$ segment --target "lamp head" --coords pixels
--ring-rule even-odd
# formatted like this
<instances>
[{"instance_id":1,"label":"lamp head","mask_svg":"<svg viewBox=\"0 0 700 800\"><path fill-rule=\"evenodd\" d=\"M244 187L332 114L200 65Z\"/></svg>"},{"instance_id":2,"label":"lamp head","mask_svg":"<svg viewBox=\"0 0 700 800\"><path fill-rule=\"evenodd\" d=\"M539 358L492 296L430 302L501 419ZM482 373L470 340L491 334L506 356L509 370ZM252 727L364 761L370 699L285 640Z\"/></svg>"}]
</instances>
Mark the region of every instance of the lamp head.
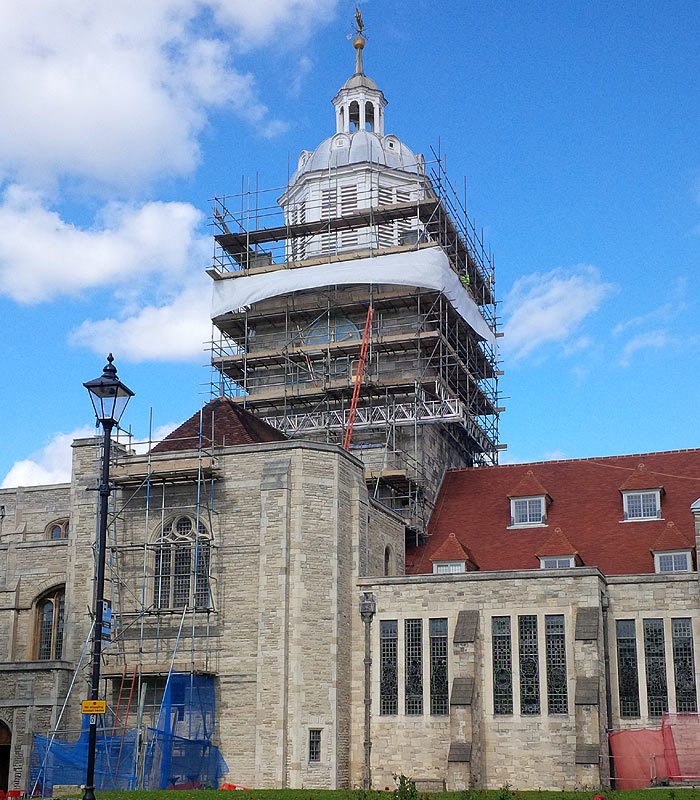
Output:
<instances>
[{"instance_id":1,"label":"lamp head","mask_svg":"<svg viewBox=\"0 0 700 800\"><path fill-rule=\"evenodd\" d=\"M98 421L104 426L112 427L118 424L127 404L134 393L118 379L117 370L113 363L114 359L111 353L107 356L107 362L100 377L83 384L88 391Z\"/></svg>"}]
</instances>

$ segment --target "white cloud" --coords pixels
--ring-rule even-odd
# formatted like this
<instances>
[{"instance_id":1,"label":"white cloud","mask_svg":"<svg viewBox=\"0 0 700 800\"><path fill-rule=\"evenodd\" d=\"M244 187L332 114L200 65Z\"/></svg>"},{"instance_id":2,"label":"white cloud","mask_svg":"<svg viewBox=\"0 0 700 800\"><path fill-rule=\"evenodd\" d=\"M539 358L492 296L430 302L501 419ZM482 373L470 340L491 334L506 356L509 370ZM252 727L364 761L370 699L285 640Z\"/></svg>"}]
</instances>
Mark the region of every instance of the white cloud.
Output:
<instances>
[{"instance_id":1,"label":"white cloud","mask_svg":"<svg viewBox=\"0 0 700 800\"><path fill-rule=\"evenodd\" d=\"M85 426L68 433L57 433L43 449L34 453L27 459L15 462L1 483L0 488L41 485L70 482L71 476L71 465L72 455L71 444L74 439L95 436L95 428Z\"/></svg>"},{"instance_id":2,"label":"white cloud","mask_svg":"<svg viewBox=\"0 0 700 800\"><path fill-rule=\"evenodd\" d=\"M5 0L0 28L0 105L5 123L0 126L0 179L47 186L57 177L69 175L120 186L131 186L158 176L189 173L200 160L198 137L212 109L230 109L268 133L276 129L267 108L258 98L254 77L231 66L233 38L255 47L291 25L293 35L304 37L311 25L327 19L335 7L333 0L191 0L123 0L115 4L90 0Z\"/></svg>"},{"instance_id":3,"label":"white cloud","mask_svg":"<svg viewBox=\"0 0 700 800\"><path fill-rule=\"evenodd\" d=\"M210 311L211 301L211 287L203 280L199 285L187 287L169 303L158 306L149 305L130 316L120 320L110 318L97 321L86 321L70 334L70 342L75 345L87 347L97 354L118 349L120 359L136 362L147 360L176 361L204 359L204 343L211 335Z\"/></svg>"},{"instance_id":4,"label":"white cloud","mask_svg":"<svg viewBox=\"0 0 700 800\"><path fill-rule=\"evenodd\" d=\"M53 300L59 295L74 295L86 288L112 284L156 274L172 279L183 275L192 264L193 256L202 257L205 237L197 238L196 229L204 215L188 203L170 202L151 202L138 207L113 204L102 211L102 226L81 228L64 220L55 212L45 207L41 195L14 184L6 190L0 208L0 292L19 302L28 303ZM194 265L200 269L205 262L200 261Z\"/></svg>"},{"instance_id":5,"label":"white cloud","mask_svg":"<svg viewBox=\"0 0 700 800\"><path fill-rule=\"evenodd\" d=\"M635 352L644 349L657 349L668 346L671 340L667 331L661 329L658 329L638 334L628 341L624 347L622 364L626 367L629 363L629 357Z\"/></svg>"},{"instance_id":6,"label":"white cloud","mask_svg":"<svg viewBox=\"0 0 700 800\"><path fill-rule=\"evenodd\" d=\"M566 454L561 450L555 449L556 450L549 451L544 453L543 459L547 461L552 460L562 460L566 458Z\"/></svg>"},{"instance_id":7,"label":"white cloud","mask_svg":"<svg viewBox=\"0 0 700 800\"><path fill-rule=\"evenodd\" d=\"M547 273L537 273L518 279L513 286L504 303L503 312L506 321L504 329L505 336L503 348L513 360L522 358L546 343L553 342L565 343L578 332L579 326L586 317L597 310L604 298L614 290L613 285L604 283L594 266L580 265L570 269L557 269ZM585 338L579 338L578 343L585 342Z\"/></svg>"}]
</instances>

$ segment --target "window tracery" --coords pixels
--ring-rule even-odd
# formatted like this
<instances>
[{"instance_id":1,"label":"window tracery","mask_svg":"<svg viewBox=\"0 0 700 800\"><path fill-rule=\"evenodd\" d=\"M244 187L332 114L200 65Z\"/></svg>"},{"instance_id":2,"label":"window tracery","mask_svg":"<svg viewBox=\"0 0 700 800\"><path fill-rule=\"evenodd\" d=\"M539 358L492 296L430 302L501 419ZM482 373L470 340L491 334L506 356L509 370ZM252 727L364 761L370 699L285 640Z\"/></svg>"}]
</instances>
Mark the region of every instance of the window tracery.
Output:
<instances>
[{"instance_id":1,"label":"window tracery","mask_svg":"<svg viewBox=\"0 0 700 800\"><path fill-rule=\"evenodd\" d=\"M65 607L65 590L62 586L51 590L40 598L36 604L36 660L42 661L57 660L62 659Z\"/></svg>"},{"instance_id":2,"label":"window tracery","mask_svg":"<svg viewBox=\"0 0 700 800\"><path fill-rule=\"evenodd\" d=\"M210 536L205 526L190 515L182 515L173 519L163 527L155 547L154 558L154 588L153 603L155 607L163 609L191 607L202 609L210 607L209 574L211 555L211 543Z\"/></svg>"}]
</instances>

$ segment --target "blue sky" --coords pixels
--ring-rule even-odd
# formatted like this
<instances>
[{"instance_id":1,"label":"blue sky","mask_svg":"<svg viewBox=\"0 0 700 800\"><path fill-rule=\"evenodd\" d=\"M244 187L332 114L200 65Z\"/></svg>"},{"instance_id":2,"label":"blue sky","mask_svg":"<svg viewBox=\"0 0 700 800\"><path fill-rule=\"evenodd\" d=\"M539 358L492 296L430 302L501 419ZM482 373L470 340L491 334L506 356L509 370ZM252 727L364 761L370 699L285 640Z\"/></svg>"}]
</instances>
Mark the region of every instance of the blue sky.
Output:
<instances>
[{"instance_id":1,"label":"blue sky","mask_svg":"<svg viewBox=\"0 0 700 800\"><path fill-rule=\"evenodd\" d=\"M211 196L238 192L244 175L264 186L282 186L301 149L312 149L335 129L331 98L353 70L355 56L348 40L355 4L341 0L123 0L117 5L85 0L12 0L0 23L0 108L0 321L4 345L0 403L0 479L7 486L65 479L70 438L91 428L93 415L82 382L100 374L107 351L113 351L121 377L136 393L123 421L145 438L152 408L154 429L162 431L190 416L208 396L209 279L204 272L213 251L207 219ZM385 128L425 154L439 143L456 186L466 177L469 210L495 253L503 359L501 441L508 445L504 462L700 447L697 419L698 277L700 246L700 20L696 2L442 2L367 0L362 5L368 32L364 66L389 99Z\"/></svg>"}]
</instances>

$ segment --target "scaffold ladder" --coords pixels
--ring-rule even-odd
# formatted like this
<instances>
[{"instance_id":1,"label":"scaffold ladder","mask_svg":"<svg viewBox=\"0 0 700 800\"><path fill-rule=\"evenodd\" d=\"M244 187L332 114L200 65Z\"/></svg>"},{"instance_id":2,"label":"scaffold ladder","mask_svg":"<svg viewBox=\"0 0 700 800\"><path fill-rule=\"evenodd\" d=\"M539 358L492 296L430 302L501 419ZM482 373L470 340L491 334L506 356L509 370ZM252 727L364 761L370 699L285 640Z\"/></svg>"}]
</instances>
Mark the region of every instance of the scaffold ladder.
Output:
<instances>
[{"instance_id":1,"label":"scaffold ladder","mask_svg":"<svg viewBox=\"0 0 700 800\"><path fill-rule=\"evenodd\" d=\"M348 452L350 446L359 397L361 387L364 375L364 371L371 333L372 322L374 314L374 309L371 304L368 309L361 346L359 359L356 373L349 415L343 444L343 448Z\"/></svg>"}]
</instances>

